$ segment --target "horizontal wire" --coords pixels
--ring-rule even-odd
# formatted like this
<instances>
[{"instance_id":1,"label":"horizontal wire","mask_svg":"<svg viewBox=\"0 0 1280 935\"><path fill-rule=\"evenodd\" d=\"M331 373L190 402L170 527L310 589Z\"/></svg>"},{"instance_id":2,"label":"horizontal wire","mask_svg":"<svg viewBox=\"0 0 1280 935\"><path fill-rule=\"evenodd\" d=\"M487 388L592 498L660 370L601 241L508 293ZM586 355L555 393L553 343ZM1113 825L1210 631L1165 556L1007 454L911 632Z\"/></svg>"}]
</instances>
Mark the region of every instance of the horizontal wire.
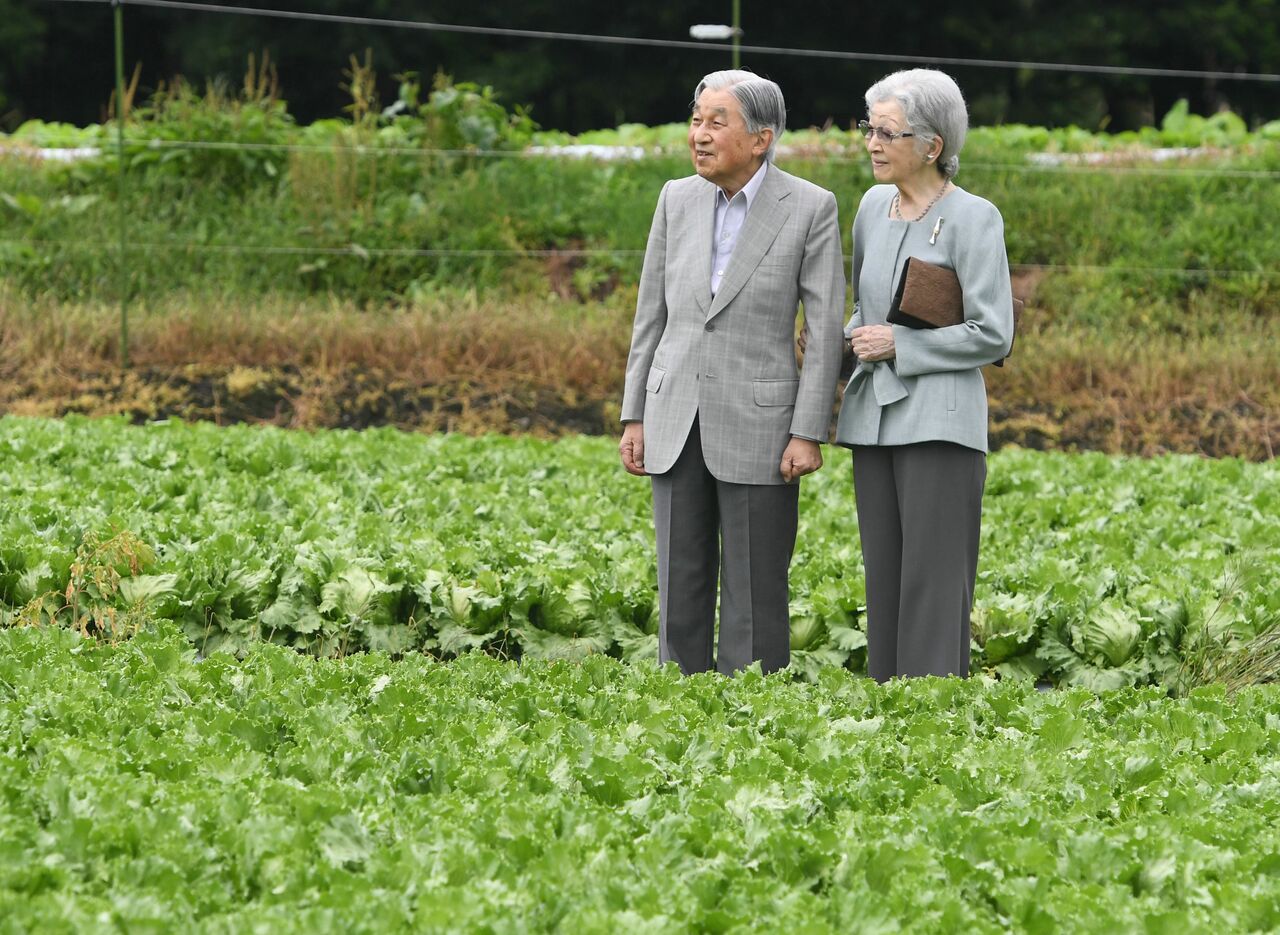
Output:
<instances>
[{"instance_id":1,"label":"horizontal wire","mask_svg":"<svg viewBox=\"0 0 1280 935\"><path fill-rule=\"evenodd\" d=\"M127 146L142 146L159 149L171 148L201 150L282 151L296 153L341 153L361 155L437 156L442 157L474 156L483 157L536 157L556 154L524 150L441 149L395 146L383 146L376 144L316 144L162 139L154 138L126 138L122 142ZM113 157L114 153L105 147L100 154ZM104 141L103 147L114 146L115 140ZM42 148L41 141L35 140L32 145Z\"/></svg>"},{"instance_id":2,"label":"horizontal wire","mask_svg":"<svg viewBox=\"0 0 1280 935\"><path fill-rule=\"evenodd\" d=\"M1212 169L1199 169L1191 167L1151 167L1127 165L1083 164L1061 163L1057 164L981 163L962 162L962 168L966 170L981 169L987 171L1086 173L1090 172L1150 176L1267 179L1280 178L1280 170Z\"/></svg>"},{"instance_id":3,"label":"horizontal wire","mask_svg":"<svg viewBox=\"0 0 1280 935\"><path fill-rule=\"evenodd\" d=\"M131 252L176 251L250 255L308 255L347 256L361 258L384 256L392 257L501 258L515 259L561 257L642 257L645 251L640 249L575 248L565 249L444 249L418 248L367 248L357 245L338 247L279 245L204 244L191 242L135 242L127 243L125 249ZM1161 275L1275 278L1280 276L1280 270L1257 270L1171 267L1144 267L1074 264L1010 263L1010 269L1016 271L1115 273ZM104 242L7 239L0 239L0 246L17 245L78 249L101 253L119 253L121 244ZM845 262L853 258L844 255Z\"/></svg>"},{"instance_id":4,"label":"horizontal wire","mask_svg":"<svg viewBox=\"0 0 1280 935\"><path fill-rule=\"evenodd\" d=\"M545 147L521 150L443 149L357 144L351 145L126 138L124 145L161 149L181 149L213 151L277 151L304 154L348 154L362 156L411 156L441 158L473 157L488 158L543 158L567 156L591 156L591 152L559 154ZM965 170L1033 172L1101 172L1161 176L1193 176L1261 179L1280 178L1280 170L1214 169L1175 166L1171 167L1102 164L1094 162L1078 163L1017 163L963 162ZM794 149L788 151L784 144L778 154L783 160L815 160L852 164L865 161L866 157L859 153L817 150ZM610 148L648 150L644 155L656 157L674 157L683 154L683 148L646 147L639 144L618 144ZM24 155L24 148L0 146L0 154ZM603 144L565 144L566 147L592 147ZM42 148L40 140L17 142ZM104 148L100 155L114 159L114 153ZM1200 158L1191 154L1184 158Z\"/></svg>"},{"instance_id":5,"label":"horizontal wire","mask_svg":"<svg viewBox=\"0 0 1280 935\"><path fill-rule=\"evenodd\" d=\"M808 49L667 39L661 39L453 24L249 7L236 7L183 0L100 0L106 3L188 11L430 31L518 38L545 39L705 51L733 51L746 54L779 55L857 61L940 64L992 68L1133 76L1203 78L1280 83L1280 74L1022 61Z\"/></svg>"},{"instance_id":6,"label":"horizontal wire","mask_svg":"<svg viewBox=\"0 0 1280 935\"><path fill-rule=\"evenodd\" d=\"M396 257L496 257L521 258L615 256L643 256L643 250L597 248L593 249L503 249L367 248L357 245L338 247L291 245L204 244L192 242L134 242L125 245L126 250L136 252L184 250L191 252L268 255L319 255L363 257L383 256ZM0 245L23 245L79 249L105 253L119 251L122 245L103 242L0 239Z\"/></svg>"},{"instance_id":7,"label":"horizontal wire","mask_svg":"<svg viewBox=\"0 0 1280 935\"><path fill-rule=\"evenodd\" d=\"M1221 278L1238 277L1260 277L1270 279L1280 277L1280 270L1251 270L1175 267L1133 267L1083 264L1066 265L1062 264L1009 263L1011 271L1079 272L1102 273L1137 273L1155 275L1177 275L1192 277L1208 275Z\"/></svg>"}]
</instances>

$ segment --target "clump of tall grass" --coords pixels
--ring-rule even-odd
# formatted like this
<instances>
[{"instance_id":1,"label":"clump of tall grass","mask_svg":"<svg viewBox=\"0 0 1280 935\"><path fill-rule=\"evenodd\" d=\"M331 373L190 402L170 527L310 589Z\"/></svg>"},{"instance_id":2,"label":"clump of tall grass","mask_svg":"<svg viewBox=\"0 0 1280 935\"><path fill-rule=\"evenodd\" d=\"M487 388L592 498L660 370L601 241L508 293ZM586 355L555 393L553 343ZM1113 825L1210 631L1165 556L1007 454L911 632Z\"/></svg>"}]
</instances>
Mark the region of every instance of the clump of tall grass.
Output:
<instances>
[{"instance_id":1,"label":"clump of tall grass","mask_svg":"<svg viewBox=\"0 0 1280 935\"><path fill-rule=\"evenodd\" d=\"M277 147L290 141L298 129L281 96L278 72L266 51L258 60L251 53L243 80L238 89L222 78L208 80L202 92L180 76L161 82L143 105L133 105L134 90L126 91L126 167L131 178L142 185L171 179L187 184L196 179L231 196L278 179L287 162L288 151ZM110 147L107 157L97 165L103 174L115 173Z\"/></svg>"},{"instance_id":2,"label":"clump of tall grass","mask_svg":"<svg viewBox=\"0 0 1280 935\"><path fill-rule=\"evenodd\" d=\"M1259 577L1273 575L1273 569L1264 567L1246 554L1237 559L1224 576L1217 602L1195 626L1192 638L1184 643L1182 662L1174 682L1175 691L1183 694L1200 685L1222 685L1230 695L1248 686L1280 682L1280 613L1249 626L1233 618L1231 607L1233 598Z\"/></svg>"}]
</instances>

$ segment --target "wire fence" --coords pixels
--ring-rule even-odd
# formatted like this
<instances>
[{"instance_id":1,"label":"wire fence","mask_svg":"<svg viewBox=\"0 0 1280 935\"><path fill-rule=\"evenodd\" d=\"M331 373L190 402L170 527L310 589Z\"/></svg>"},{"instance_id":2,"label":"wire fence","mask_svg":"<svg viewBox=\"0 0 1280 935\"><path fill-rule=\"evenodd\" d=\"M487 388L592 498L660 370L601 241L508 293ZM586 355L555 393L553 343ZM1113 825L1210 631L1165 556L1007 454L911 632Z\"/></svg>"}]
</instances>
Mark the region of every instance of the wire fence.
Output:
<instances>
[{"instance_id":1,"label":"wire fence","mask_svg":"<svg viewBox=\"0 0 1280 935\"><path fill-rule=\"evenodd\" d=\"M630 261L634 268L643 259L644 251L636 249L592 248L499 249L477 248L391 248L367 247L357 243L334 245L227 244L186 241L129 241L124 248L129 253L177 253L258 257L279 256L312 256L343 257L366 261L375 258L402 258L499 259L514 262L533 259L606 258L617 261ZM1209 277L1220 279L1241 278L1280 279L1280 270L1201 267L1164 267L1115 264L1011 263L1010 272L1076 273L1134 276L1172 276L1194 279ZM34 246L49 249L111 254L120 250L120 244L103 241L39 240L0 238L0 247ZM844 254L844 262L849 263L853 256Z\"/></svg>"}]
</instances>

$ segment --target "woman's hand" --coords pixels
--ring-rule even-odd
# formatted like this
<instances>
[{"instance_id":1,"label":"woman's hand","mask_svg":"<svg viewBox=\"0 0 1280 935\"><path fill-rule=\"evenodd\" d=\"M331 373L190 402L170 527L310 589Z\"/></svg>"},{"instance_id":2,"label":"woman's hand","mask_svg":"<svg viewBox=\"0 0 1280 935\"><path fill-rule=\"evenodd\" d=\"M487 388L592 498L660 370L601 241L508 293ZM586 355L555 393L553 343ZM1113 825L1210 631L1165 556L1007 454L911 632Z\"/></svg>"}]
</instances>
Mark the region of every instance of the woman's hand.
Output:
<instances>
[{"instance_id":1,"label":"woman's hand","mask_svg":"<svg viewBox=\"0 0 1280 935\"><path fill-rule=\"evenodd\" d=\"M893 330L890 325L868 325L857 328L852 332L851 343L854 354L862 361L879 361L893 359L896 355Z\"/></svg>"},{"instance_id":2,"label":"woman's hand","mask_svg":"<svg viewBox=\"0 0 1280 935\"><path fill-rule=\"evenodd\" d=\"M809 335L808 327L806 323L798 335L796 345L798 350L801 355L805 353L807 346ZM853 353L850 340L842 337L842 349L843 357L847 358Z\"/></svg>"},{"instance_id":3,"label":"woman's hand","mask_svg":"<svg viewBox=\"0 0 1280 935\"><path fill-rule=\"evenodd\" d=\"M803 355L806 351L809 334L807 321L797 337L796 346L799 353Z\"/></svg>"}]
</instances>

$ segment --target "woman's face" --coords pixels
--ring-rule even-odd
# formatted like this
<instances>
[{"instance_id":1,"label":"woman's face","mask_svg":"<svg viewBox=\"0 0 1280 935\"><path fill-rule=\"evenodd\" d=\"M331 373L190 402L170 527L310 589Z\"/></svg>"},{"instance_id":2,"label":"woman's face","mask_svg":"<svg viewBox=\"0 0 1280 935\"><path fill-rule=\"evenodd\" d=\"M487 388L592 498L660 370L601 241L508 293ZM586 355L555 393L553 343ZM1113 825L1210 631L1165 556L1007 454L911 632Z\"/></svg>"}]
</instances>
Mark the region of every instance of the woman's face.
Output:
<instances>
[{"instance_id":1,"label":"woman's face","mask_svg":"<svg viewBox=\"0 0 1280 935\"><path fill-rule=\"evenodd\" d=\"M890 142L883 139L879 133L873 132L866 140L865 145L872 162L873 174L877 182L903 185L927 170L936 173L931 162L917 150L917 136L897 137ZM873 105L869 112L868 121L872 128L878 128L894 133L911 132L901 107L896 101L884 101Z\"/></svg>"}]
</instances>

